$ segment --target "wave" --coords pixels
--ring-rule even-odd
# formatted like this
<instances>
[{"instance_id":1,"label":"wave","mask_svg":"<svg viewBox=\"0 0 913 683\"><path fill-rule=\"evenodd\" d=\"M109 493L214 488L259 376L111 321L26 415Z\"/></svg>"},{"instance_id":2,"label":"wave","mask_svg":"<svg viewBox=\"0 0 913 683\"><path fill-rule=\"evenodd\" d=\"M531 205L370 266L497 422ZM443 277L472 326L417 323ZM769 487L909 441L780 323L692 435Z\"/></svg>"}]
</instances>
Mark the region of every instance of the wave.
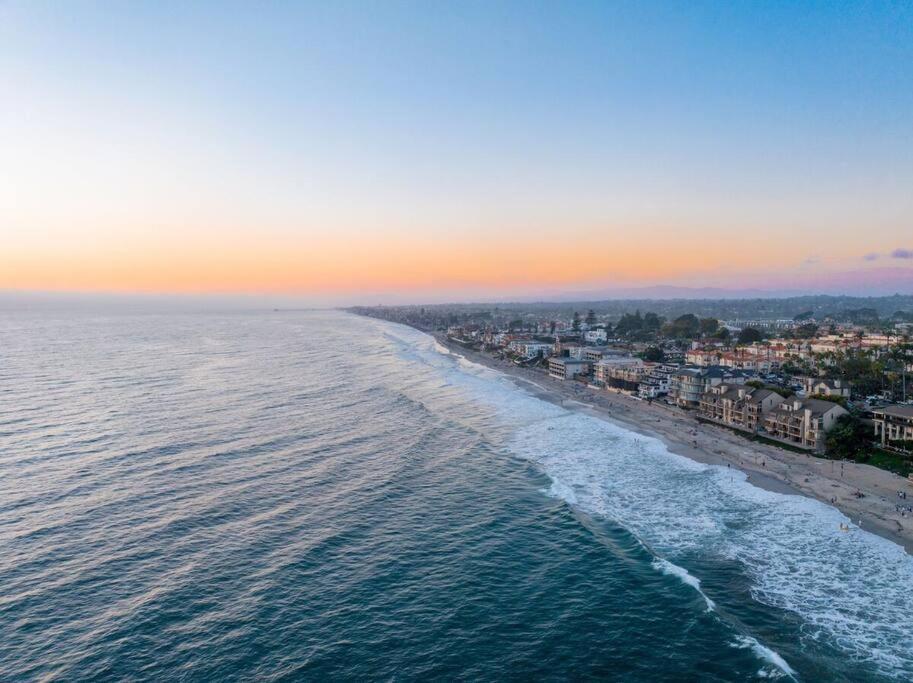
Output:
<instances>
[{"instance_id":1,"label":"wave","mask_svg":"<svg viewBox=\"0 0 913 683\"><path fill-rule=\"evenodd\" d=\"M715 610L715 603L702 591L700 580L695 577L682 567L661 558L655 558L652 563L653 567L663 574L676 577L683 583L693 588L702 596L706 603L708 612Z\"/></svg>"},{"instance_id":2,"label":"wave","mask_svg":"<svg viewBox=\"0 0 913 683\"><path fill-rule=\"evenodd\" d=\"M703 594L709 607L714 603L697 578L672 561L692 553L738 563L750 580L750 595L760 603L797 614L805 624L801 636L809 645L820 640L858 662L867 664L883 675L903 679L913 678L913 630L909 616L913 611L913 560L899 545L860 529L851 534L838 533L840 523L851 523L840 511L810 498L762 490L750 483L742 472L698 463L668 450L663 442L581 412L573 412L532 396L501 374L450 354L444 364L432 338L417 332L401 338L424 361L434 365L454 388L469 393L476 405L489 406L510 429L508 452L534 464L553 481L548 493L592 515L610 519L638 537L658 558L656 568L674 575Z\"/></svg>"},{"instance_id":3,"label":"wave","mask_svg":"<svg viewBox=\"0 0 913 683\"><path fill-rule=\"evenodd\" d=\"M781 672L791 677L795 677L795 672L783 658L783 657L773 650L763 645L756 639L750 636L740 635L736 639L732 646L740 649L749 648L761 659L773 665ZM770 675L762 670L757 674L761 677L769 677Z\"/></svg>"}]
</instances>

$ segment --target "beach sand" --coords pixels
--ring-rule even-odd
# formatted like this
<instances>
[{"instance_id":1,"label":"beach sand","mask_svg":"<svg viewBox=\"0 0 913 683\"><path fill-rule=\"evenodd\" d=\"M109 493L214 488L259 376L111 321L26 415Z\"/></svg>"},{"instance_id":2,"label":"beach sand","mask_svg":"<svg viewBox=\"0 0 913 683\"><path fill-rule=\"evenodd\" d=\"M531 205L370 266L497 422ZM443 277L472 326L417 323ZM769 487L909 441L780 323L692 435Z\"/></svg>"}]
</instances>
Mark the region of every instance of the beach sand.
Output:
<instances>
[{"instance_id":1,"label":"beach sand","mask_svg":"<svg viewBox=\"0 0 913 683\"><path fill-rule=\"evenodd\" d=\"M726 428L699 422L694 413L657 401L650 403L620 392L590 388L577 381L562 381L551 378L541 369L527 368L451 343L444 335L436 334L436 339L449 350L470 360L497 370L512 378L520 387L542 399L570 409L583 411L641 433L661 439L671 451L706 464L731 466L748 474L750 483L765 489L786 494L809 496L836 507L860 527L884 537L904 547L908 553L913 552L913 515L902 516L895 505L913 505L913 484L903 477L869 465L837 461L794 452L751 440ZM908 499L898 499L897 491L907 491Z\"/></svg>"}]
</instances>

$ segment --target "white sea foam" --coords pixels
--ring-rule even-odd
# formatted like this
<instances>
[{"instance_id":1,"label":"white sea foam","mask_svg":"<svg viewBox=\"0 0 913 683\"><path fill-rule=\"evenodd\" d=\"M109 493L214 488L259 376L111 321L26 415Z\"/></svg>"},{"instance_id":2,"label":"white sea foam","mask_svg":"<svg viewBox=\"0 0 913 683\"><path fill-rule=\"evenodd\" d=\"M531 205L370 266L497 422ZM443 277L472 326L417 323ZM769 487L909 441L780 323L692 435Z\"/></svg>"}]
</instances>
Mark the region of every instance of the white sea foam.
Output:
<instances>
[{"instance_id":1,"label":"white sea foam","mask_svg":"<svg viewBox=\"0 0 913 683\"><path fill-rule=\"evenodd\" d=\"M778 653L762 644L756 639L750 636L739 635L733 645L735 647L740 648L749 648L761 659L768 662L773 665L781 672L790 676L794 676L795 672L783 658ZM770 677L770 673L762 669L758 674L761 677Z\"/></svg>"},{"instance_id":2,"label":"white sea foam","mask_svg":"<svg viewBox=\"0 0 913 683\"><path fill-rule=\"evenodd\" d=\"M652 562L652 566L663 574L676 577L683 583L693 588L702 596L706 603L708 611L712 611L715 607L714 602L702 591L700 580L693 576L686 569L664 559L657 558Z\"/></svg>"},{"instance_id":3,"label":"white sea foam","mask_svg":"<svg viewBox=\"0 0 913 683\"><path fill-rule=\"evenodd\" d=\"M543 491L548 495L565 501L571 505L575 505L577 501L576 497L572 488L561 481L557 479L553 479L551 485L548 490Z\"/></svg>"},{"instance_id":4,"label":"white sea foam","mask_svg":"<svg viewBox=\"0 0 913 683\"><path fill-rule=\"evenodd\" d=\"M514 454L537 464L554 482L548 492L591 514L605 516L628 529L671 564L679 556L694 552L738 562L752 579L752 597L763 603L793 612L804 620L803 639L825 641L856 661L867 662L883 674L901 679L913 678L913 559L896 544L861 530L840 534L838 524L850 522L840 511L812 499L767 491L749 484L741 472L701 464L670 452L662 442L579 412L572 412L531 396L499 373L467 361L440 355L429 337L408 331L401 340L419 354L421 360L436 367L457 390L466 392L477 405L488 406L513 433L508 446ZM686 573L678 577L703 592L697 578Z\"/></svg>"}]
</instances>

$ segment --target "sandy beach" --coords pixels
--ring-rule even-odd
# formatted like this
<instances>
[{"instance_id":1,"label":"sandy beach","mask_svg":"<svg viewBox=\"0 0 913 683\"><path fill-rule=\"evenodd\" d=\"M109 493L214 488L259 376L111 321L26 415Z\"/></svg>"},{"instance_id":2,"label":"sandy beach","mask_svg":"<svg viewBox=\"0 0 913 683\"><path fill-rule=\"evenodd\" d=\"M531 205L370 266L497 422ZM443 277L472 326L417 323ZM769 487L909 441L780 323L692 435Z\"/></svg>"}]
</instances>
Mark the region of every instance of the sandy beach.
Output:
<instances>
[{"instance_id":1,"label":"sandy beach","mask_svg":"<svg viewBox=\"0 0 913 683\"><path fill-rule=\"evenodd\" d=\"M515 380L519 386L543 399L571 409L584 411L663 441L671 451L706 464L727 465L746 473L754 485L780 493L809 496L836 507L852 520L852 524L889 539L904 547L908 553L913 552L913 513L904 515L896 509L897 505L913 505L913 485L905 478L869 465L837 461L794 452L750 440L725 428L698 421L693 413L656 401L649 403L620 392L589 388L579 382L555 380L541 369L527 368L451 343L444 335L436 334L437 340L448 349L472 361L500 371ZM908 499L899 499L897 491L907 491Z\"/></svg>"}]
</instances>

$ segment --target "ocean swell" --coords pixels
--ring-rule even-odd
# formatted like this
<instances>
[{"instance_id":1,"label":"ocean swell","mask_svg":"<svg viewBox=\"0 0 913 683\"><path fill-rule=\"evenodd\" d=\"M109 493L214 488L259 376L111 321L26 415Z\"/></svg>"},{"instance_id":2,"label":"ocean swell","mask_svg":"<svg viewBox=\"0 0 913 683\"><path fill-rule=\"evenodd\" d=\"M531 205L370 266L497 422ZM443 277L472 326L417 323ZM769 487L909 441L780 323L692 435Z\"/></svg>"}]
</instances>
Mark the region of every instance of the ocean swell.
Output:
<instances>
[{"instance_id":1,"label":"ocean swell","mask_svg":"<svg viewBox=\"0 0 913 683\"><path fill-rule=\"evenodd\" d=\"M447 353L451 363L436 366L448 376L448 382L472 393L474 399L493 409L512 430L506 447L511 454L536 464L553 482L548 493L591 515L606 518L626 528L657 554L655 567L699 591L710 609L719 601L679 559L697 555L736 563L750 580L750 595L761 604L789 611L802 619L802 638L810 642L822 642L883 675L899 679L913 678L913 559L892 542L854 527L853 533L839 533L839 524L851 522L834 508L808 498L763 490L749 483L741 472L699 463L670 452L662 442L585 413L573 412L533 397L501 374ZM441 351L412 337L412 350L425 360ZM781 656L763 655L788 674L791 670Z\"/></svg>"}]
</instances>

